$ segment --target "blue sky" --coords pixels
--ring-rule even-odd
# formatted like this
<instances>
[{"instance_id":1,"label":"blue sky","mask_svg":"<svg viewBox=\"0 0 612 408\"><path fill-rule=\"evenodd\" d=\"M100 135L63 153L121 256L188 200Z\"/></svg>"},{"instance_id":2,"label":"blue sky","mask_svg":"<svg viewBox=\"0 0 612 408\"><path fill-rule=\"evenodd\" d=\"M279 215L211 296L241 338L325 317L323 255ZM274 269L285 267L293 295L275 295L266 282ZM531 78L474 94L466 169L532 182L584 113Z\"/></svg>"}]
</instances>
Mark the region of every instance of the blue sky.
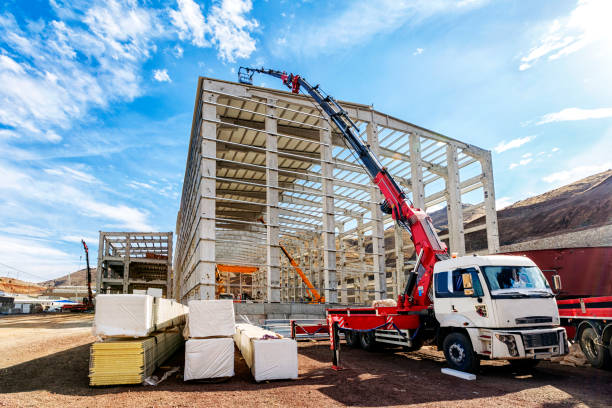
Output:
<instances>
[{"instance_id":1,"label":"blue sky","mask_svg":"<svg viewBox=\"0 0 612 408\"><path fill-rule=\"evenodd\" d=\"M481 0L349 1L259 1L237 0L121 1L7 0L0 9L0 274L35 280L54 277L84 266L79 241L84 237L96 255L98 230L150 230L173 231L179 204L197 80L199 75L235 81L239 65L265 66L300 73L339 99L372 104L376 109L461 140L492 150L499 207L612 167L612 24L612 2L606 0L492 1ZM254 84L281 88L272 78L257 77Z\"/></svg>"}]
</instances>

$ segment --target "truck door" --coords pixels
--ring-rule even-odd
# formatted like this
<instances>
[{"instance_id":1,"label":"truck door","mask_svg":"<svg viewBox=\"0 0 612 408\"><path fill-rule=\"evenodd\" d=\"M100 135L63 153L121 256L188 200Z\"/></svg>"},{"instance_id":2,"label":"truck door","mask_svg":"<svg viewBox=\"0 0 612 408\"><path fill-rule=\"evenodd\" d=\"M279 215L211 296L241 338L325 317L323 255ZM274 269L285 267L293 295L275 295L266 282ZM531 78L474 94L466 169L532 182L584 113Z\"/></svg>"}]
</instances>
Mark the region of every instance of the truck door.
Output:
<instances>
[{"instance_id":1,"label":"truck door","mask_svg":"<svg viewBox=\"0 0 612 408\"><path fill-rule=\"evenodd\" d=\"M434 306L436 317L442 326L466 327L464 323L469 323L469 327L488 327L492 320L491 300L489 294L483 290L483 282L480 278L480 274L477 267L465 267L435 274L435 297Z\"/></svg>"}]
</instances>

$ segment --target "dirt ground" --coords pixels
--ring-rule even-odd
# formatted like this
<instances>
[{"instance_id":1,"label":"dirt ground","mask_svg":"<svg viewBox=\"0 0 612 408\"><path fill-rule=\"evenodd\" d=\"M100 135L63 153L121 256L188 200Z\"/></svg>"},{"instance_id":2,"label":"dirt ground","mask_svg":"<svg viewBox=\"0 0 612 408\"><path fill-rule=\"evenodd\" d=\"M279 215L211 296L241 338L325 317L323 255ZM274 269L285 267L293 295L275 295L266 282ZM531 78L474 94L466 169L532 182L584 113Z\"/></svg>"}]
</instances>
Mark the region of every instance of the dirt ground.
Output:
<instances>
[{"instance_id":1,"label":"dirt ground","mask_svg":"<svg viewBox=\"0 0 612 408\"><path fill-rule=\"evenodd\" d=\"M586 368L575 368L544 362L530 372L516 372L505 362L484 362L476 381L466 381L440 374L440 369L445 366L442 354L429 348L413 353L391 350L369 353L365 351L343 347L340 361L346 370L337 372L330 369L330 353L327 342L300 342L299 347L299 380L277 381L258 384L254 382L245 363L237 352L235 377L222 383L183 383L180 372L156 387L126 386L91 388L87 385L89 344L96 339L91 334L92 315L51 315L0 316L0 407L27 406L129 407L252 406L335 406L352 405L361 407L415 405L434 407L447 406L476 407L492 406L507 407L549 407L610 406L612 401L612 372ZM169 366L182 365L183 348L165 364Z\"/></svg>"}]
</instances>

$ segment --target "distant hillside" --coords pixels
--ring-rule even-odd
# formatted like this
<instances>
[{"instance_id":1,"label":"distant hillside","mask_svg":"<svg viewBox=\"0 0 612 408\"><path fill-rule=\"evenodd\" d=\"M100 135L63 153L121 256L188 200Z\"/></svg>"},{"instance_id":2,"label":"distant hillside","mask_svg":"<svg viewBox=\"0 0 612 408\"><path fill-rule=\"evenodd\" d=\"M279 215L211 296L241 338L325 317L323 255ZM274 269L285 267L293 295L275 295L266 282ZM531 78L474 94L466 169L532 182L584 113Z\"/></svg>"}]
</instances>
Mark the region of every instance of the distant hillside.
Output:
<instances>
[{"instance_id":1,"label":"distant hillside","mask_svg":"<svg viewBox=\"0 0 612 408\"><path fill-rule=\"evenodd\" d=\"M602 226L612 224L612 170L608 170L540 195L520 201L498 212L498 218L500 234L500 245L506 245L565 232Z\"/></svg>"},{"instance_id":2,"label":"distant hillside","mask_svg":"<svg viewBox=\"0 0 612 408\"><path fill-rule=\"evenodd\" d=\"M612 170L608 170L559 188L515 203L497 212L500 242L501 246L508 245L550 236L608 225L612 225ZM478 231L466 235L466 248L468 252L482 249L486 247L486 231ZM441 230L438 234L442 235L447 232L446 207L432 214L432 219L436 216L434 223ZM484 213L477 216L469 214L464 216L466 229L484 223Z\"/></svg>"},{"instance_id":3,"label":"distant hillside","mask_svg":"<svg viewBox=\"0 0 612 408\"><path fill-rule=\"evenodd\" d=\"M40 285L28 282L23 281L18 279L7 277L0 277L0 291L7 293L14 294L39 295L44 292L46 288Z\"/></svg>"},{"instance_id":4,"label":"distant hillside","mask_svg":"<svg viewBox=\"0 0 612 408\"><path fill-rule=\"evenodd\" d=\"M61 277L43 282L40 283L40 285L48 287L49 286L65 286L69 285L76 286L87 286L87 272L86 268L82 269ZM92 282L92 287L95 288L97 275L96 268L91 268Z\"/></svg>"}]
</instances>

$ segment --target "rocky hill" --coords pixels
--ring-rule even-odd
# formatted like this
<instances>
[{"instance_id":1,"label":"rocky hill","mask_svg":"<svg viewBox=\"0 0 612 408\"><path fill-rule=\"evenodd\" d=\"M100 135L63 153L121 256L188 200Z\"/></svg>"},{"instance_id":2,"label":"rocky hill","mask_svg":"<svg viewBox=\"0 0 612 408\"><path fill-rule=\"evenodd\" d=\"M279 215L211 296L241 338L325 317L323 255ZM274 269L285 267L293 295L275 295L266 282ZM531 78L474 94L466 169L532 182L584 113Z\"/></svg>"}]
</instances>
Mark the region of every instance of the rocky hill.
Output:
<instances>
[{"instance_id":1,"label":"rocky hill","mask_svg":"<svg viewBox=\"0 0 612 408\"><path fill-rule=\"evenodd\" d=\"M46 289L44 286L32 283L9 277L0 277L0 291L7 293L16 294L35 295L39 295L43 293Z\"/></svg>"},{"instance_id":2,"label":"rocky hill","mask_svg":"<svg viewBox=\"0 0 612 408\"><path fill-rule=\"evenodd\" d=\"M86 268L79 270L74 272L58 278L40 283L40 285L48 287L51 286L65 286L69 285L76 286L87 286L87 272ZM96 282L96 268L91 268L92 282L92 287L95 288Z\"/></svg>"}]
</instances>

